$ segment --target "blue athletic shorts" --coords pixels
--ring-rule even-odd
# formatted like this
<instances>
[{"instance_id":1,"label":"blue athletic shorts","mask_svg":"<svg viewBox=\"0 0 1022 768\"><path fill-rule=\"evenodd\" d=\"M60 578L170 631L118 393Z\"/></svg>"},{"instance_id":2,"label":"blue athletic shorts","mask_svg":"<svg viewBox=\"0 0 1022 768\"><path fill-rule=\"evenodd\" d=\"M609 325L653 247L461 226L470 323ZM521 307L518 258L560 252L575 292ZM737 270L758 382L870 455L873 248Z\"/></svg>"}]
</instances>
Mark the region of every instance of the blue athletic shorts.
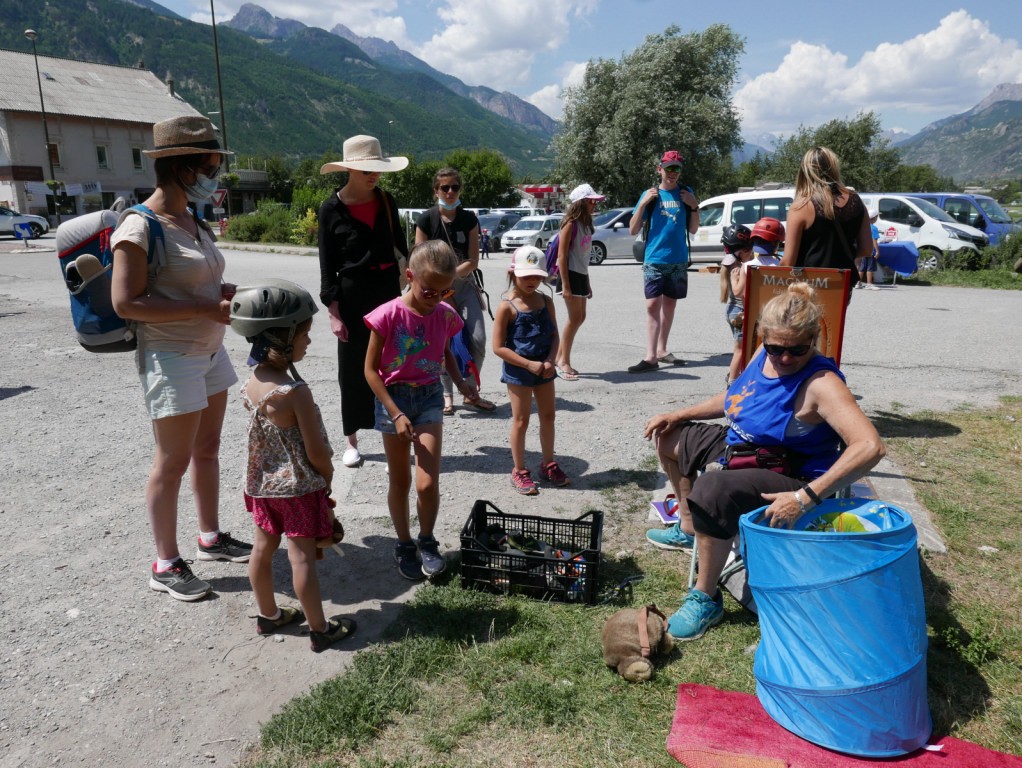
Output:
<instances>
[{"instance_id":1,"label":"blue athletic shorts","mask_svg":"<svg viewBox=\"0 0 1022 768\"><path fill-rule=\"evenodd\" d=\"M675 299L683 299L687 297L688 281L688 264L644 264L643 269L645 298L654 299L663 296Z\"/></svg>"}]
</instances>

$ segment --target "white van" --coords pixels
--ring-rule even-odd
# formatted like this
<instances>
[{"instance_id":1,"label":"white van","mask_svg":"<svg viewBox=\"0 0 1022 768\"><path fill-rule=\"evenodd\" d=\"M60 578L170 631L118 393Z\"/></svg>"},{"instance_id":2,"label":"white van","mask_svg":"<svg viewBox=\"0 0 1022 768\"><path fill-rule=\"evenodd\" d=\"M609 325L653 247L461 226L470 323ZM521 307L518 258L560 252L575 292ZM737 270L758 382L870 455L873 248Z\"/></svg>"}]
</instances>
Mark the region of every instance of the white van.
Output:
<instances>
[{"instance_id":1,"label":"white van","mask_svg":"<svg viewBox=\"0 0 1022 768\"><path fill-rule=\"evenodd\" d=\"M920 251L919 269L933 269L943 265L946 256L962 249L970 249L977 252L988 246L989 238L982 231L958 222L944 211L929 201L909 196L884 193L859 194L867 208L876 207L879 211L877 226L880 235L888 240L912 241Z\"/></svg>"},{"instance_id":2,"label":"white van","mask_svg":"<svg viewBox=\"0 0 1022 768\"><path fill-rule=\"evenodd\" d=\"M741 224L751 228L761 217L773 217L784 223L794 197L794 188L764 189L733 193L710 198L702 202L699 209L700 221L699 231L691 237L691 261L696 262L718 262L725 256L721 240L724 227L734 224Z\"/></svg>"}]
</instances>

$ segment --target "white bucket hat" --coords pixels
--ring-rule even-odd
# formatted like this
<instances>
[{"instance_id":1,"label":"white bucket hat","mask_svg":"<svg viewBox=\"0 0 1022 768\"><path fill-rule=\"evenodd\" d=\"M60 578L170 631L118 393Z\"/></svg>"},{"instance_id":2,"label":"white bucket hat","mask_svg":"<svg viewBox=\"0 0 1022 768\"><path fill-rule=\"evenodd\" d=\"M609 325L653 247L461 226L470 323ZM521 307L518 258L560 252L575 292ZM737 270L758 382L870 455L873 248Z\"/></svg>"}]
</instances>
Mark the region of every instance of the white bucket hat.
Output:
<instances>
[{"instance_id":1,"label":"white bucket hat","mask_svg":"<svg viewBox=\"0 0 1022 768\"><path fill-rule=\"evenodd\" d=\"M371 136L365 135L359 135L347 139L343 145L343 160L323 164L320 170L321 174L347 170L353 170L373 172L393 172L403 170L408 164L408 158L399 156L383 157L379 140Z\"/></svg>"},{"instance_id":2,"label":"white bucket hat","mask_svg":"<svg viewBox=\"0 0 1022 768\"><path fill-rule=\"evenodd\" d=\"M569 200L573 203L584 198L599 201L605 200L606 196L596 192L591 185L587 183L583 183L574 188L569 195Z\"/></svg>"}]
</instances>

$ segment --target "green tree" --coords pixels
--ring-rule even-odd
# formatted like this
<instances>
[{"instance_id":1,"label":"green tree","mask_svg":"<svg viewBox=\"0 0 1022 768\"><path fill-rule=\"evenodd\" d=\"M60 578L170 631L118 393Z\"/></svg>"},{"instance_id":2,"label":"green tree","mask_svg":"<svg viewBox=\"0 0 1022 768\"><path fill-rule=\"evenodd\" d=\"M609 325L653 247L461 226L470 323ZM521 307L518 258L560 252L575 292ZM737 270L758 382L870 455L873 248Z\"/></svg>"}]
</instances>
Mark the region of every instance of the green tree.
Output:
<instances>
[{"instance_id":1,"label":"green tree","mask_svg":"<svg viewBox=\"0 0 1022 768\"><path fill-rule=\"evenodd\" d=\"M472 151L464 150L456 150L448 155L444 161L445 165L459 169L464 184L463 199L473 207L497 207L517 204L519 198L514 189L514 180L511 168L503 156L494 150L485 149Z\"/></svg>"},{"instance_id":2,"label":"green tree","mask_svg":"<svg viewBox=\"0 0 1022 768\"><path fill-rule=\"evenodd\" d=\"M428 160L418 161L412 157L407 168L399 172L383 174L379 185L393 195L399 207L410 208L423 208L431 206L435 202L432 190L433 178L437 170L444 164L439 160Z\"/></svg>"},{"instance_id":3,"label":"green tree","mask_svg":"<svg viewBox=\"0 0 1022 768\"><path fill-rule=\"evenodd\" d=\"M903 165L899 164L891 173L886 181L885 187L878 191L937 192L945 192L960 191L961 187L950 177L941 177L930 165Z\"/></svg>"},{"instance_id":4,"label":"green tree","mask_svg":"<svg viewBox=\"0 0 1022 768\"><path fill-rule=\"evenodd\" d=\"M582 84L566 89L563 130L555 140L557 175L572 183L586 181L607 194L612 204L630 204L657 178L655 171L660 154L667 149L678 149L687 162L682 181L699 189L718 187L722 177L732 175L730 152L740 145L739 122L730 100L744 43L728 26L718 24L701 31L682 35L677 26L668 27L663 34L648 36L641 46L618 61L599 59L588 63Z\"/></svg>"}]
</instances>

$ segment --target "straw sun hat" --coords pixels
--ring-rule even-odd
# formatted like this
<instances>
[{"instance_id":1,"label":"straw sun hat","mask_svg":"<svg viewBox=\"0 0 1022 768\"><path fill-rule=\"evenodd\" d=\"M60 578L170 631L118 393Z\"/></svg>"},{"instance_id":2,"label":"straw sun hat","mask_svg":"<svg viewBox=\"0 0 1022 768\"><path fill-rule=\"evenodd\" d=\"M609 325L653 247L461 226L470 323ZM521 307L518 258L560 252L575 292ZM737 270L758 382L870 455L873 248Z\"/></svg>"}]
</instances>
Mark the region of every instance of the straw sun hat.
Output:
<instances>
[{"instance_id":1,"label":"straw sun hat","mask_svg":"<svg viewBox=\"0 0 1022 768\"><path fill-rule=\"evenodd\" d=\"M403 170L408 164L408 158L399 156L384 157L379 140L367 135L359 135L347 139L343 145L343 159L325 164L320 169L321 174L347 170L354 170L372 172L393 172Z\"/></svg>"},{"instance_id":2,"label":"straw sun hat","mask_svg":"<svg viewBox=\"0 0 1022 768\"><path fill-rule=\"evenodd\" d=\"M216 137L212 122L202 115L190 115L171 118L158 122L153 126L154 150L143 150L143 154L153 158L173 156L217 153L223 155L234 154L222 149Z\"/></svg>"}]
</instances>

